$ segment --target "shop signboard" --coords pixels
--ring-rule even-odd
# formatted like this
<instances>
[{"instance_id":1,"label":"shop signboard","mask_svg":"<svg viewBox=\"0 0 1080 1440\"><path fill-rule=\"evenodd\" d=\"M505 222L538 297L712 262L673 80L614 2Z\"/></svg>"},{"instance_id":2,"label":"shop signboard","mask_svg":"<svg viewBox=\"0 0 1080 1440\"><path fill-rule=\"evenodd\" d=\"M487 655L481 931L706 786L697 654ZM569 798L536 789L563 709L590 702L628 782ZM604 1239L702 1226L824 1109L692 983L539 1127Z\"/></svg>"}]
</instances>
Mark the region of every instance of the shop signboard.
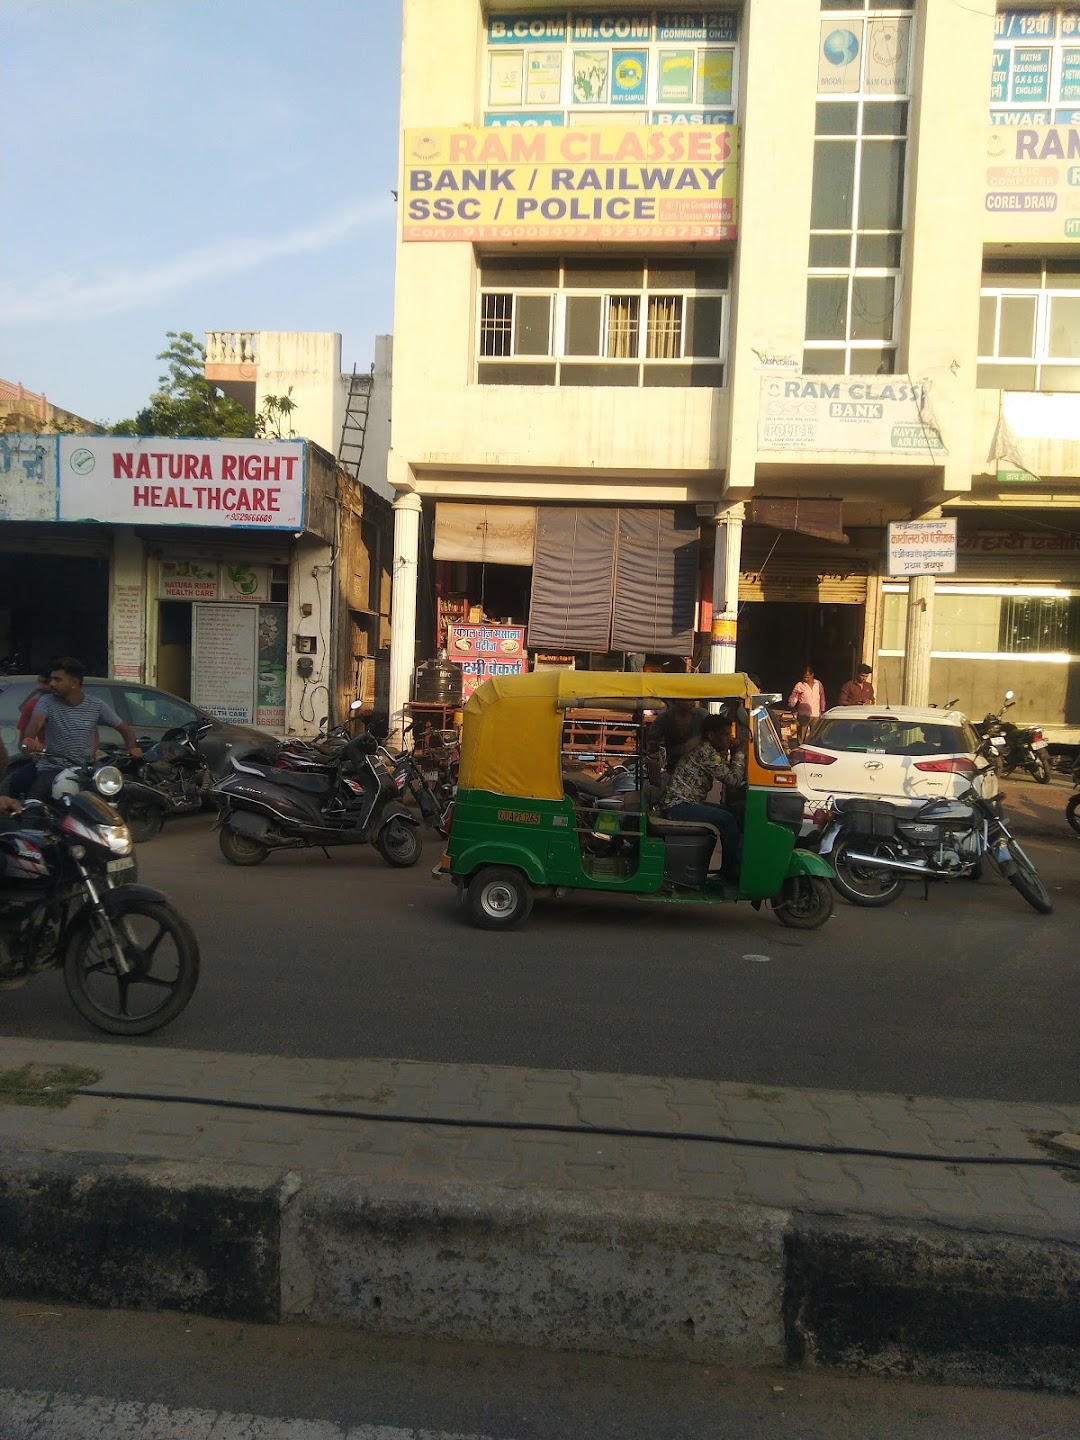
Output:
<instances>
[{"instance_id":1,"label":"shop signboard","mask_svg":"<svg viewBox=\"0 0 1080 1440\"><path fill-rule=\"evenodd\" d=\"M164 559L160 562L159 581L159 598L174 600L218 600L218 587L219 569L216 562L172 559Z\"/></svg>"},{"instance_id":2,"label":"shop signboard","mask_svg":"<svg viewBox=\"0 0 1080 1440\"><path fill-rule=\"evenodd\" d=\"M305 442L237 439L175 440L156 438L60 436L58 520L67 521L101 521L146 526L195 526L216 528L299 531L303 528L306 456Z\"/></svg>"},{"instance_id":3,"label":"shop signboard","mask_svg":"<svg viewBox=\"0 0 1080 1440\"><path fill-rule=\"evenodd\" d=\"M759 451L839 452L899 455L920 454L939 464L946 453L941 434L930 413L928 387L905 377L858 377L764 373L761 378L758 438Z\"/></svg>"},{"instance_id":4,"label":"shop signboard","mask_svg":"<svg viewBox=\"0 0 1080 1440\"><path fill-rule=\"evenodd\" d=\"M499 127L409 130L404 137L403 241L573 240L722 240L736 237L737 131L733 126L630 125L564 127Z\"/></svg>"},{"instance_id":5,"label":"shop signboard","mask_svg":"<svg viewBox=\"0 0 1080 1440\"><path fill-rule=\"evenodd\" d=\"M253 724L255 705L258 608L254 606L235 604L196 604L193 608L191 701L223 721L241 724Z\"/></svg>"},{"instance_id":6,"label":"shop signboard","mask_svg":"<svg viewBox=\"0 0 1080 1440\"><path fill-rule=\"evenodd\" d=\"M987 161L984 202L983 241L1038 243L1080 239L1080 125L992 124L987 127Z\"/></svg>"},{"instance_id":7,"label":"shop signboard","mask_svg":"<svg viewBox=\"0 0 1080 1440\"><path fill-rule=\"evenodd\" d=\"M481 624L450 625L448 632L448 658L462 667L462 699L466 701L484 680L497 676L524 674L528 670L524 627Z\"/></svg>"},{"instance_id":8,"label":"shop signboard","mask_svg":"<svg viewBox=\"0 0 1080 1440\"><path fill-rule=\"evenodd\" d=\"M257 602L263 602L269 599L270 566L264 565L222 562L220 577L220 595L223 600Z\"/></svg>"},{"instance_id":9,"label":"shop signboard","mask_svg":"<svg viewBox=\"0 0 1080 1440\"><path fill-rule=\"evenodd\" d=\"M930 521L890 522L888 526L888 576L901 578L955 574L957 563L957 518Z\"/></svg>"},{"instance_id":10,"label":"shop signboard","mask_svg":"<svg viewBox=\"0 0 1080 1440\"><path fill-rule=\"evenodd\" d=\"M57 438L30 434L0 434L0 521L54 521L57 517Z\"/></svg>"}]
</instances>

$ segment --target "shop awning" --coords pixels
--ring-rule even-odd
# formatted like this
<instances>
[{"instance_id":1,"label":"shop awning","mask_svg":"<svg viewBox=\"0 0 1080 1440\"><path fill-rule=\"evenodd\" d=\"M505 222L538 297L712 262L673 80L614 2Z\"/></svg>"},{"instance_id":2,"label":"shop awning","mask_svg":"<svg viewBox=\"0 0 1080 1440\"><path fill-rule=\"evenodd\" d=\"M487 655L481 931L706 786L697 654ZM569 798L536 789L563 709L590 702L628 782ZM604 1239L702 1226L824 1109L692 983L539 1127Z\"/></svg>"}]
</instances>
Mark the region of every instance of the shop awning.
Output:
<instances>
[{"instance_id":1,"label":"shop awning","mask_svg":"<svg viewBox=\"0 0 1080 1440\"><path fill-rule=\"evenodd\" d=\"M849 538L843 530L842 501L838 499L777 498L757 498L750 503L749 521L754 524L813 536L843 545L849 544Z\"/></svg>"},{"instance_id":2,"label":"shop awning","mask_svg":"<svg viewBox=\"0 0 1080 1440\"><path fill-rule=\"evenodd\" d=\"M621 651L686 655L692 653L698 578L699 524L694 510L689 507L654 509L622 509L619 513L612 648Z\"/></svg>"},{"instance_id":3,"label":"shop awning","mask_svg":"<svg viewBox=\"0 0 1080 1440\"><path fill-rule=\"evenodd\" d=\"M530 566L533 562L537 510L532 506L466 504L438 502L436 506L434 541L435 560Z\"/></svg>"},{"instance_id":4,"label":"shop awning","mask_svg":"<svg viewBox=\"0 0 1080 1440\"><path fill-rule=\"evenodd\" d=\"M604 652L610 645L614 564L618 511L612 508L541 508L537 521L529 618L528 647Z\"/></svg>"}]
</instances>

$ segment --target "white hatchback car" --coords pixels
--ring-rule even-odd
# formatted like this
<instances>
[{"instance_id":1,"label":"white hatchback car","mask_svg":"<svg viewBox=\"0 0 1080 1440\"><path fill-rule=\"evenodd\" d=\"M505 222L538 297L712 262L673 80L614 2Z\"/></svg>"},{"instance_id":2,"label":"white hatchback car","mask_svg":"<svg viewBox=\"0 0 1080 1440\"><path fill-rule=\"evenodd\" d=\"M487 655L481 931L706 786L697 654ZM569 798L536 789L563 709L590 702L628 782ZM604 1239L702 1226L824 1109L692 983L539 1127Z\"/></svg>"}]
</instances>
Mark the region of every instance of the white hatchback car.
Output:
<instances>
[{"instance_id":1,"label":"white hatchback car","mask_svg":"<svg viewBox=\"0 0 1080 1440\"><path fill-rule=\"evenodd\" d=\"M962 795L974 780L983 796L997 793L995 771L977 766L976 752L980 740L966 716L959 712L928 708L877 705L837 707L825 711L804 743L791 752L790 760L807 803L808 816L832 799L859 796L916 802Z\"/></svg>"}]
</instances>

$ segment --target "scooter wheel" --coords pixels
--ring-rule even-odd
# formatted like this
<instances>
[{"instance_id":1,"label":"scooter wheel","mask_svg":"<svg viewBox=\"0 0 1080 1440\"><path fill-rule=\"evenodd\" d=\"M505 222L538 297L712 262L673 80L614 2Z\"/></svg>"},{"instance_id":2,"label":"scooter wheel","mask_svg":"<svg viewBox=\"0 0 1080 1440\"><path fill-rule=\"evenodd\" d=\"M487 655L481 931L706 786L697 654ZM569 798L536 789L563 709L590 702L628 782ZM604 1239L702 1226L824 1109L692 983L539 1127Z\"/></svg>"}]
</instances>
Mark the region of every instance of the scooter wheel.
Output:
<instances>
[{"instance_id":1,"label":"scooter wheel","mask_svg":"<svg viewBox=\"0 0 1080 1440\"><path fill-rule=\"evenodd\" d=\"M492 930L507 929L523 922L532 913L533 893L530 883L520 871L507 867L490 866L481 868L469 881L465 898L465 909L471 923L480 928Z\"/></svg>"},{"instance_id":2,"label":"scooter wheel","mask_svg":"<svg viewBox=\"0 0 1080 1440\"><path fill-rule=\"evenodd\" d=\"M224 858L234 865L243 866L252 866L262 863L268 856L270 850L250 837L239 834L223 824L219 832L219 847Z\"/></svg>"},{"instance_id":3,"label":"scooter wheel","mask_svg":"<svg viewBox=\"0 0 1080 1440\"><path fill-rule=\"evenodd\" d=\"M390 820L378 833L375 840L376 848L386 863L396 868L406 868L416 863L420 858L423 843L417 825L396 817Z\"/></svg>"}]
</instances>

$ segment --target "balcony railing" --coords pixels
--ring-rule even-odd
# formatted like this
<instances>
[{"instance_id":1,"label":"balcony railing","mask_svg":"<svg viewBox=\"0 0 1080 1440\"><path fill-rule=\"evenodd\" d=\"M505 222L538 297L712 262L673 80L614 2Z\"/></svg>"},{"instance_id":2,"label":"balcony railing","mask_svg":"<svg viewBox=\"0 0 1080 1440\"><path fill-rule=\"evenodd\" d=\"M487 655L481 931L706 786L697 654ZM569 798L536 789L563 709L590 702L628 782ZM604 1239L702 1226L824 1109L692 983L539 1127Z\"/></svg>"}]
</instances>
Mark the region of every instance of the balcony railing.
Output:
<instances>
[{"instance_id":1,"label":"balcony railing","mask_svg":"<svg viewBox=\"0 0 1080 1440\"><path fill-rule=\"evenodd\" d=\"M206 331L206 363L210 365L225 364L258 365L258 331Z\"/></svg>"}]
</instances>

